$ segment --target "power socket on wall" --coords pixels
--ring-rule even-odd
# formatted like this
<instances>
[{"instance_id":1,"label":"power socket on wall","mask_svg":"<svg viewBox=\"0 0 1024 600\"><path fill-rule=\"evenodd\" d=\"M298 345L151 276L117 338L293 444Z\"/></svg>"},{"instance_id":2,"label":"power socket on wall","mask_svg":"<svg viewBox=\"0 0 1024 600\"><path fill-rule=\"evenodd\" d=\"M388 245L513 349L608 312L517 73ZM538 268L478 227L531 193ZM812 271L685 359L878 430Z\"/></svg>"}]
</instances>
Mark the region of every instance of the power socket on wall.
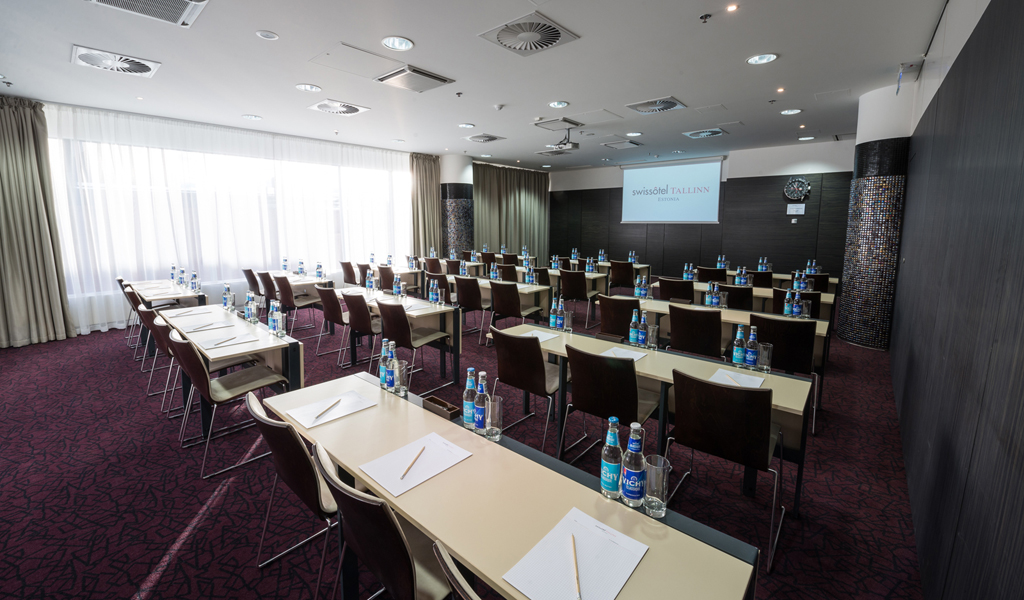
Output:
<instances>
[{"instance_id":1,"label":"power socket on wall","mask_svg":"<svg viewBox=\"0 0 1024 600\"><path fill-rule=\"evenodd\" d=\"M794 218L790 220L792 224L797 224L798 220L799 219Z\"/></svg>"}]
</instances>

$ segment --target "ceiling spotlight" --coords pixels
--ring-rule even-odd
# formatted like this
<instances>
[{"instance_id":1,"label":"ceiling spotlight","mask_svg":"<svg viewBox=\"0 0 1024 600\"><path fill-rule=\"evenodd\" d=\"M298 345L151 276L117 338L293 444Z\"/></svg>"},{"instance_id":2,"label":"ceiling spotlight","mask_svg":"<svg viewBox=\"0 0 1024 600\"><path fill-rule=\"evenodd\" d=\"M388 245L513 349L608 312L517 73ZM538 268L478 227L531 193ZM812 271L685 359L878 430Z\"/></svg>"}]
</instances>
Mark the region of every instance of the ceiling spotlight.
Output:
<instances>
[{"instance_id":1,"label":"ceiling spotlight","mask_svg":"<svg viewBox=\"0 0 1024 600\"><path fill-rule=\"evenodd\" d=\"M806 137L802 137L798 138L798 141L810 141L815 139L816 138L812 136L808 136Z\"/></svg>"},{"instance_id":2,"label":"ceiling spotlight","mask_svg":"<svg viewBox=\"0 0 1024 600\"><path fill-rule=\"evenodd\" d=\"M726 9L729 12L733 12L737 10L738 9L738 5L732 4L734 5L728 5Z\"/></svg>"},{"instance_id":3,"label":"ceiling spotlight","mask_svg":"<svg viewBox=\"0 0 1024 600\"><path fill-rule=\"evenodd\" d=\"M257 121L263 120L262 119L262 117L258 115L252 114L245 114L241 117L248 120Z\"/></svg>"},{"instance_id":4,"label":"ceiling spotlight","mask_svg":"<svg viewBox=\"0 0 1024 600\"><path fill-rule=\"evenodd\" d=\"M805 128L805 125L801 125L798 127L802 129Z\"/></svg>"},{"instance_id":5,"label":"ceiling spotlight","mask_svg":"<svg viewBox=\"0 0 1024 600\"><path fill-rule=\"evenodd\" d=\"M637 137L642 135L642 133L640 132L629 132L625 134L628 137Z\"/></svg>"},{"instance_id":6,"label":"ceiling spotlight","mask_svg":"<svg viewBox=\"0 0 1024 600\"><path fill-rule=\"evenodd\" d=\"M5 75L1 74L0 75L0 79L5 79Z\"/></svg>"},{"instance_id":7,"label":"ceiling spotlight","mask_svg":"<svg viewBox=\"0 0 1024 600\"><path fill-rule=\"evenodd\" d=\"M411 49L414 47L414 43L408 38L397 36L388 36L381 40L382 45L391 50L398 51L406 51Z\"/></svg>"},{"instance_id":8,"label":"ceiling spotlight","mask_svg":"<svg viewBox=\"0 0 1024 600\"><path fill-rule=\"evenodd\" d=\"M136 99L141 101L142 99L143 101L143 97L139 96L140 97L136 97Z\"/></svg>"},{"instance_id":9,"label":"ceiling spotlight","mask_svg":"<svg viewBox=\"0 0 1024 600\"><path fill-rule=\"evenodd\" d=\"M298 90L306 92L319 92L323 89L319 86L314 84L302 83L295 86Z\"/></svg>"},{"instance_id":10,"label":"ceiling spotlight","mask_svg":"<svg viewBox=\"0 0 1024 600\"><path fill-rule=\"evenodd\" d=\"M279 35L271 31L265 30L260 30L256 32L256 35L262 39L270 41L279 40Z\"/></svg>"},{"instance_id":11,"label":"ceiling spotlight","mask_svg":"<svg viewBox=\"0 0 1024 600\"><path fill-rule=\"evenodd\" d=\"M785 109L787 110L782 110L780 114L788 116L794 115L802 113L802 109Z\"/></svg>"},{"instance_id":12,"label":"ceiling spotlight","mask_svg":"<svg viewBox=\"0 0 1024 600\"><path fill-rule=\"evenodd\" d=\"M393 142L398 143L403 143L406 141L402 139L393 139Z\"/></svg>"},{"instance_id":13,"label":"ceiling spotlight","mask_svg":"<svg viewBox=\"0 0 1024 600\"><path fill-rule=\"evenodd\" d=\"M569 103L565 101L553 101L555 102L550 102L549 105L552 108L562 108L566 107L570 104Z\"/></svg>"},{"instance_id":14,"label":"ceiling spotlight","mask_svg":"<svg viewBox=\"0 0 1024 600\"><path fill-rule=\"evenodd\" d=\"M518 163L521 161L519 160L515 161Z\"/></svg>"},{"instance_id":15,"label":"ceiling spotlight","mask_svg":"<svg viewBox=\"0 0 1024 600\"><path fill-rule=\"evenodd\" d=\"M481 157L484 158L489 158L493 155L487 154L482 154Z\"/></svg>"},{"instance_id":16,"label":"ceiling spotlight","mask_svg":"<svg viewBox=\"0 0 1024 600\"><path fill-rule=\"evenodd\" d=\"M552 166L550 165L542 165L542 168L549 168Z\"/></svg>"},{"instance_id":17,"label":"ceiling spotlight","mask_svg":"<svg viewBox=\"0 0 1024 600\"><path fill-rule=\"evenodd\" d=\"M474 128L475 126L474 124L470 123L462 123L458 125L461 128L466 128L464 129Z\"/></svg>"},{"instance_id":18,"label":"ceiling spotlight","mask_svg":"<svg viewBox=\"0 0 1024 600\"><path fill-rule=\"evenodd\" d=\"M775 61L778 57L776 54L768 53L766 54L762 54L749 57L746 62L751 65L760 65L769 63Z\"/></svg>"},{"instance_id":19,"label":"ceiling spotlight","mask_svg":"<svg viewBox=\"0 0 1024 600\"><path fill-rule=\"evenodd\" d=\"M778 88L777 91L778 93L782 93L786 90L783 88Z\"/></svg>"}]
</instances>

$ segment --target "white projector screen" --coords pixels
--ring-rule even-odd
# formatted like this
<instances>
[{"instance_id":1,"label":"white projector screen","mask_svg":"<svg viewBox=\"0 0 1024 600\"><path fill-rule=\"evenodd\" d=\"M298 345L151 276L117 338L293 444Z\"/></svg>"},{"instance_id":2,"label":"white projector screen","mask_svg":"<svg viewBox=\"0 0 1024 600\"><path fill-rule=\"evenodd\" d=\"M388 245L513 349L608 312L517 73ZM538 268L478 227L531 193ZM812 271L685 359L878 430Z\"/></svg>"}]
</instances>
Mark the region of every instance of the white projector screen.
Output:
<instances>
[{"instance_id":1,"label":"white projector screen","mask_svg":"<svg viewBox=\"0 0 1024 600\"><path fill-rule=\"evenodd\" d=\"M622 208L622 223L717 223L719 219L719 200L721 173L721 158L713 160L664 166L624 169L624 182Z\"/></svg>"}]
</instances>

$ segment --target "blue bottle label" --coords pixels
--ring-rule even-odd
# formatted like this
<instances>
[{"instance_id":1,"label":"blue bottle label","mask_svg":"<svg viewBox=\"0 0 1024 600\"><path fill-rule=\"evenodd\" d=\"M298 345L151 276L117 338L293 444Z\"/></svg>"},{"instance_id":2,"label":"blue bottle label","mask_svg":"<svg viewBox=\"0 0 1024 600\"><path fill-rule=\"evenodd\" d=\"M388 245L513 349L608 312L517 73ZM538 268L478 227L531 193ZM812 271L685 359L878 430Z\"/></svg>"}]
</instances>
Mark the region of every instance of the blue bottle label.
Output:
<instances>
[{"instance_id":1,"label":"blue bottle label","mask_svg":"<svg viewBox=\"0 0 1024 600\"><path fill-rule=\"evenodd\" d=\"M635 471L623 467L621 478L622 488L621 492L623 497L630 500L642 500L644 496L646 474L645 470Z\"/></svg>"},{"instance_id":2,"label":"blue bottle label","mask_svg":"<svg viewBox=\"0 0 1024 600\"><path fill-rule=\"evenodd\" d=\"M549 327L553 327L553 328L557 326L557 315L554 311L550 314L549 321Z\"/></svg>"},{"instance_id":3,"label":"blue bottle label","mask_svg":"<svg viewBox=\"0 0 1024 600\"><path fill-rule=\"evenodd\" d=\"M627 451L639 453L642 451L642 441L640 438L636 438L630 437L627 444Z\"/></svg>"},{"instance_id":4,"label":"blue bottle label","mask_svg":"<svg viewBox=\"0 0 1024 600\"><path fill-rule=\"evenodd\" d=\"M745 364L749 366L756 366L757 360L758 351L753 349L747 349L745 356Z\"/></svg>"},{"instance_id":5,"label":"blue bottle label","mask_svg":"<svg viewBox=\"0 0 1024 600\"><path fill-rule=\"evenodd\" d=\"M618 491L619 487L621 472L621 464L614 464L601 460L601 486L604 491Z\"/></svg>"},{"instance_id":6,"label":"blue bottle label","mask_svg":"<svg viewBox=\"0 0 1024 600\"><path fill-rule=\"evenodd\" d=\"M800 316L802 313L802 303L798 302L793 302L791 306L791 314L794 316Z\"/></svg>"},{"instance_id":7,"label":"blue bottle label","mask_svg":"<svg viewBox=\"0 0 1024 600\"><path fill-rule=\"evenodd\" d=\"M560 329L564 328L564 316L557 316L556 319L556 329Z\"/></svg>"},{"instance_id":8,"label":"blue bottle label","mask_svg":"<svg viewBox=\"0 0 1024 600\"><path fill-rule=\"evenodd\" d=\"M745 364L745 354L746 352L743 346L742 341L740 341L739 345L734 346L733 355L733 362L739 364Z\"/></svg>"},{"instance_id":9,"label":"blue bottle label","mask_svg":"<svg viewBox=\"0 0 1024 600\"><path fill-rule=\"evenodd\" d=\"M463 401L463 412L462 419L464 424L474 424L475 416L475 407L474 402L470 401Z\"/></svg>"},{"instance_id":10,"label":"blue bottle label","mask_svg":"<svg viewBox=\"0 0 1024 600\"><path fill-rule=\"evenodd\" d=\"M386 383L386 370L385 368L382 364L379 368L379 376L381 385L385 385Z\"/></svg>"},{"instance_id":11,"label":"blue bottle label","mask_svg":"<svg viewBox=\"0 0 1024 600\"><path fill-rule=\"evenodd\" d=\"M721 297L712 295L712 306L720 306L720 298Z\"/></svg>"},{"instance_id":12,"label":"blue bottle label","mask_svg":"<svg viewBox=\"0 0 1024 600\"><path fill-rule=\"evenodd\" d=\"M638 330L636 329L632 329L631 327L629 334L629 342L634 344L637 343L638 339Z\"/></svg>"},{"instance_id":13,"label":"blue bottle label","mask_svg":"<svg viewBox=\"0 0 1024 600\"><path fill-rule=\"evenodd\" d=\"M638 330L637 337L637 343L640 345L645 345L647 342L647 335L646 331Z\"/></svg>"},{"instance_id":14,"label":"blue bottle label","mask_svg":"<svg viewBox=\"0 0 1024 600\"><path fill-rule=\"evenodd\" d=\"M385 376L385 384L388 389L395 388L395 373L394 369L390 369L386 369Z\"/></svg>"},{"instance_id":15,"label":"blue bottle label","mask_svg":"<svg viewBox=\"0 0 1024 600\"><path fill-rule=\"evenodd\" d=\"M792 315L793 313L793 306L791 302L787 302L784 306L784 315Z\"/></svg>"},{"instance_id":16,"label":"blue bottle label","mask_svg":"<svg viewBox=\"0 0 1024 600\"><path fill-rule=\"evenodd\" d=\"M485 429L485 410L486 410L484 406L474 406L474 425L476 429Z\"/></svg>"}]
</instances>

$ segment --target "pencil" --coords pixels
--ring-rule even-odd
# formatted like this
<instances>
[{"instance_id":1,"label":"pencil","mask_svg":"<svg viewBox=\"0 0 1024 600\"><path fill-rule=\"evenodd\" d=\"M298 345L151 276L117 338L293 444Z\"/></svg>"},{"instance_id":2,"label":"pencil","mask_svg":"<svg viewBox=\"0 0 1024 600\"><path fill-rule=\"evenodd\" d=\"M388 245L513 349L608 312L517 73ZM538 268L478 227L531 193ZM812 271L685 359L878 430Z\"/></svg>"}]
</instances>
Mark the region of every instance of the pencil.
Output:
<instances>
[{"instance_id":1,"label":"pencil","mask_svg":"<svg viewBox=\"0 0 1024 600\"><path fill-rule=\"evenodd\" d=\"M736 386L741 387L742 387L741 384L740 384L730 376L729 375L728 373L724 373L726 377L736 385Z\"/></svg>"},{"instance_id":2,"label":"pencil","mask_svg":"<svg viewBox=\"0 0 1024 600\"><path fill-rule=\"evenodd\" d=\"M231 337L223 340L214 344L215 347L219 346L236 338L238 336L233 336Z\"/></svg>"},{"instance_id":3,"label":"pencil","mask_svg":"<svg viewBox=\"0 0 1024 600\"><path fill-rule=\"evenodd\" d=\"M580 585L578 564L575 540L575 536L571 534L573 558L573 566L576 591L576 600L582 600L581 595L581 589Z\"/></svg>"},{"instance_id":4,"label":"pencil","mask_svg":"<svg viewBox=\"0 0 1024 600\"><path fill-rule=\"evenodd\" d=\"M340 403L341 397L332 404L316 416L313 420L314 423L320 418L335 407Z\"/></svg>"},{"instance_id":5,"label":"pencil","mask_svg":"<svg viewBox=\"0 0 1024 600\"><path fill-rule=\"evenodd\" d=\"M400 477L400 480L404 480L405 475L406 476L423 452L426 446L423 446L414 458L405 471Z\"/></svg>"}]
</instances>

